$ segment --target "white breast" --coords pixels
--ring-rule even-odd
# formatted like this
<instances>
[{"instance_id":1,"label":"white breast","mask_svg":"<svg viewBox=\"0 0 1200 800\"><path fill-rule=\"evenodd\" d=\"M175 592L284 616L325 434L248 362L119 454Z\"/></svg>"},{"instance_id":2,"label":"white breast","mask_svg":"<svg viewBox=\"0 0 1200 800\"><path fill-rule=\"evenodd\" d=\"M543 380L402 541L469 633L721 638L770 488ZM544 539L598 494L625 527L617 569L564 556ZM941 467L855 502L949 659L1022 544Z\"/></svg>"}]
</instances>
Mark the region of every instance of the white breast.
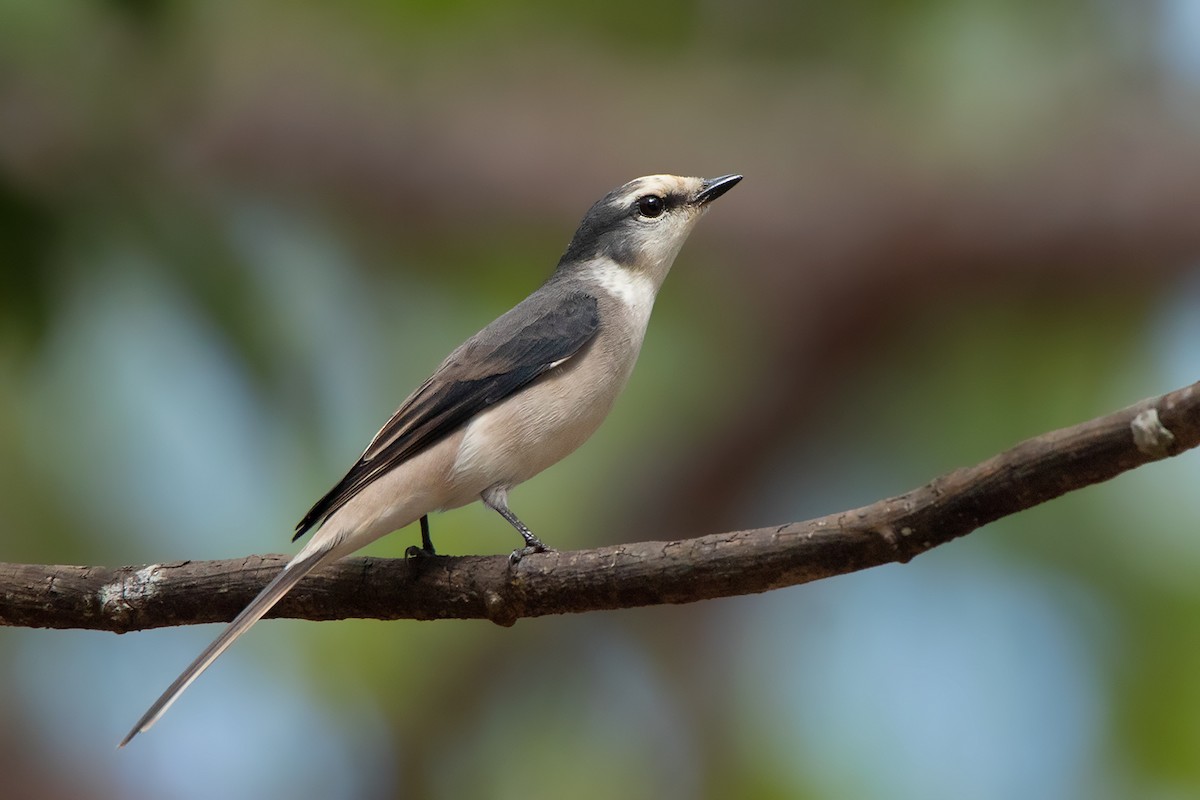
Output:
<instances>
[{"instance_id":1,"label":"white breast","mask_svg":"<svg viewBox=\"0 0 1200 800\"><path fill-rule=\"evenodd\" d=\"M601 292L601 328L596 338L575 355L543 375L534 384L479 415L468 424L453 468L453 482L461 489L454 505L470 503L485 489L498 484L513 486L528 479L570 454L592 435L606 417L630 376L637 358L655 299L656 287L650 279L610 265L599 265L589 278Z\"/></svg>"},{"instance_id":2,"label":"white breast","mask_svg":"<svg viewBox=\"0 0 1200 800\"><path fill-rule=\"evenodd\" d=\"M604 261L596 264L590 277L599 288L607 292L624 307L629 315L628 324L632 331L636 331L639 343L646 330L658 289L654 282L648 275L622 268L612 262Z\"/></svg>"}]
</instances>

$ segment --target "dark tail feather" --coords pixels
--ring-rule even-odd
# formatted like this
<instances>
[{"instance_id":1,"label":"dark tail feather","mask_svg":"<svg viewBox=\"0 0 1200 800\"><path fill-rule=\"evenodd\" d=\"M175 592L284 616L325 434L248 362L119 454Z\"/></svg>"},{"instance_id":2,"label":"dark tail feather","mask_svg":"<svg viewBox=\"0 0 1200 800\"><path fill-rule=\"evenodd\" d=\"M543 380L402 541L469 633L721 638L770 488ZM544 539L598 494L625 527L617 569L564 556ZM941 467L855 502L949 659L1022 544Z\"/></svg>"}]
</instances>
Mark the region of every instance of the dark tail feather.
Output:
<instances>
[{"instance_id":1,"label":"dark tail feather","mask_svg":"<svg viewBox=\"0 0 1200 800\"><path fill-rule=\"evenodd\" d=\"M332 554L328 549L312 554L299 561L289 563L187 668L150 707L117 747L124 747L139 733L147 730L160 718L191 683L201 674L231 645L256 622L260 619L303 578L327 559Z\"/></svg>"}]
</instances>

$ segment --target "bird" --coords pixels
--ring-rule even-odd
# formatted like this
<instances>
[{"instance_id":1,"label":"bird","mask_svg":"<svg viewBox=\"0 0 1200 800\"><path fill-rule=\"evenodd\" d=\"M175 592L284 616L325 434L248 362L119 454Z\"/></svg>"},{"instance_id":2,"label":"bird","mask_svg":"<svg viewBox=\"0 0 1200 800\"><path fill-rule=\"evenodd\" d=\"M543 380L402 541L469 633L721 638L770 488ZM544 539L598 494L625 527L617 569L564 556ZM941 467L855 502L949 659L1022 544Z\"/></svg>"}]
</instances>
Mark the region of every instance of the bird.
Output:
<instances>
[{"instance_id":1,"label":"bird","mask_svg":"<svg viewBox=\"0 0 1200 800\"><path fill-rule=\"evenodd\" d=\"M575 451L600 426L627 382L638 357L656 296L686 238L713 201L741 182L742 175L730 174L710 179L662 174L638 177L609 192L588 210L551 275L539 288L452 351L377 432L353 467L300 519L293 541L314 530L308 542L151 705L117 747L121 748L150 728L217 658L309 573L419 520L423 546L409 549L410 554L433 554L427 514L460 507L479 499L519 531L524 543L509 556L512 563L549 548L509 509L508 491Z\"/></svg>"}]
</instances>

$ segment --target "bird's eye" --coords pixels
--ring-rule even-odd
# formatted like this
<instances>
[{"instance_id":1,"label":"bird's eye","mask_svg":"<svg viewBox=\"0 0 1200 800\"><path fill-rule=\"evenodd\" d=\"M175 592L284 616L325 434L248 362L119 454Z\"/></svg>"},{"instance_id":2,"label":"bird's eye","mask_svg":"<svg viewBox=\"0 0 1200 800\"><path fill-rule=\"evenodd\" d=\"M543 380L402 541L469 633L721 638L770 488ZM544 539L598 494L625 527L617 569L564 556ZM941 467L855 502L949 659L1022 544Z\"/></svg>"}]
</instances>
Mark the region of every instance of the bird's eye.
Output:
<instances>
[{"instance_id":1,"label":"bird's eye","mask_svg":"<svg viewBox=\"0 0 1200 800\"><path fill-rule=\"evenodd\" d=\"M642 216L648 218L655 218L660 216L665 210L665 206L664 199L657 195L647 195L638 199L637 204L638 213Z\"/></svg>"}]
</instances>

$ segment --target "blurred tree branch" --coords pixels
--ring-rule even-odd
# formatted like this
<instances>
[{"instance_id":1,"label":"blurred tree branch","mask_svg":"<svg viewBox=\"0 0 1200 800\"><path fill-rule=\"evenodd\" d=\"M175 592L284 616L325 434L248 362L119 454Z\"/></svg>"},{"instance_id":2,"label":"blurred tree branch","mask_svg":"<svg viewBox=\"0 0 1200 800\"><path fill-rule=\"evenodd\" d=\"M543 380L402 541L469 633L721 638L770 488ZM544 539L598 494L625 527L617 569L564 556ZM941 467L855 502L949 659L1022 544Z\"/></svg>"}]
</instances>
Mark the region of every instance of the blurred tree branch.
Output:
<instances>
[{"instance_id":1,"label":"blurred tree branch","mask_svg":"<svg viewBox=\"0 0 1200 800\"><path fill-rule=\"evenodd\" d=\"M525 617L701 600L767 591L893 562L902 562L1000 518L1200 445L1200 382L1090 421L1032 438L976 466L951 472L913 491L857 509L802 522L666 542L647 542L533 556L511 569L506 556L435 557L422 559L348 558L309 577L274 609L271 616L324 620L357 617L388 619L486 618L504 625ZM0 564L0 624L8 626L97 629L118 632L231 619L285 563L287 556L269 555L219 561L191 562L119 568Z\"/></svg>"}]
</instances>

